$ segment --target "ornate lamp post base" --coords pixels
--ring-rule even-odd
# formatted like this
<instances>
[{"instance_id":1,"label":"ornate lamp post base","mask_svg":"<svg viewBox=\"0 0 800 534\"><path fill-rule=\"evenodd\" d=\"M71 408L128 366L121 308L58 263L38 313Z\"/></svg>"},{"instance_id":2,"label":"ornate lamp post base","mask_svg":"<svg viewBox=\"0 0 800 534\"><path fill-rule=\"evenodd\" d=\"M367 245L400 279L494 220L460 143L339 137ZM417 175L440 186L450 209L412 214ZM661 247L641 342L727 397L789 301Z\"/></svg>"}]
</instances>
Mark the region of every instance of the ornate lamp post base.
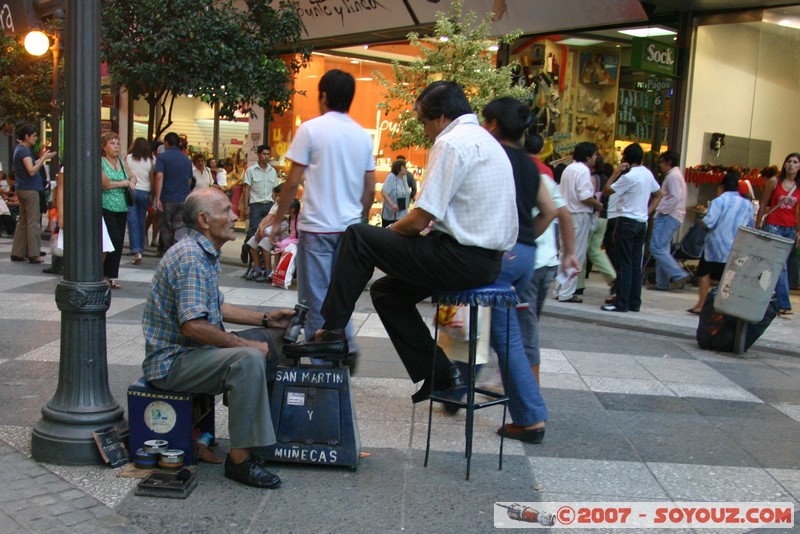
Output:
<instances>
[{"instance_id":1,"label":"ornate lamp post base","mask_svg":"<svg viewBox=\"0 0 800 534\"><path fill-rule=\"evenodd\" d=\"M106 281L80 282L61 280L56 289L56 303L62 312L61 333L61 352L58 387L53 397L42 410L42 419L35 425L32 435L32 456L38 461L66 465L103 463L92 435L94 431L110 426L115 427L121 438L127 439L128 427L123 410L114 399L109 390L106 354L105 314L110 304L110 290Z\"/></svg>"},{"instance_id":2,"label":"ornate lamp post base","mask_svg":"<svg viewBox=\"0 0 800 534\"><path fill-rule=\"evenodd\" d=\"M105 420L98 419L92 423L82 423L69 420L70 414L62 413L48 413L48 406L42 409L43 418L35 425L32 434L32 454L34 459L38 461L60 465L79 465L102 464L103 460L92 435L94 431L107 426L115 426L121 439L126 441L128 436L128 425L123 416L123 411L120 406L115 411L105 414ZM92 416L98 416L103 414L95 413Z\"/></svg>"}]
</instances>

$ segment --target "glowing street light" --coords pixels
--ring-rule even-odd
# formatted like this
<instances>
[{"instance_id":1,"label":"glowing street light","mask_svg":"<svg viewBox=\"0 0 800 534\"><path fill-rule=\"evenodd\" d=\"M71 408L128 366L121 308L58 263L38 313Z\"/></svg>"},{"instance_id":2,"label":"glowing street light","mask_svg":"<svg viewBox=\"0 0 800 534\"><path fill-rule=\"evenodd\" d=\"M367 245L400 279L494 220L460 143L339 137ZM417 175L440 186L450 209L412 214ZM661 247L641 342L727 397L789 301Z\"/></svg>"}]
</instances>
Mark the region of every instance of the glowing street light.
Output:
<instances>
[{"instance_id":1,"label":"glowing street light","mask_svg":"<svg viewBox=\"0 0 800 534\"><path fill-rule=\"evenodd\" d=\"M59 152L61 110L59 92L59 67L61 54L60 27L56 27L51 35L39 30L32 30L25 36L23 42L25 50L30 54L37 57L43 56L48 50L52 50L52 89L51 138L50 149L57 153L50 161L50 176L54 178L58 174L60 163ZM58 9L52 14L52 18L62 21L64 17L63 9Z\"/></svg>"},{"instance_id":2,"label":"glowing street light","mask_svg":"<svg viewBox=\"0 0 800 534\"><path fill-rule=\"evenodd\" d=\"M44 32L37 30L28 33L24 39L24 49L30 54L37 57L45 54L50 48L50 41L48 37Z\"/></svg>"}]
</instances>

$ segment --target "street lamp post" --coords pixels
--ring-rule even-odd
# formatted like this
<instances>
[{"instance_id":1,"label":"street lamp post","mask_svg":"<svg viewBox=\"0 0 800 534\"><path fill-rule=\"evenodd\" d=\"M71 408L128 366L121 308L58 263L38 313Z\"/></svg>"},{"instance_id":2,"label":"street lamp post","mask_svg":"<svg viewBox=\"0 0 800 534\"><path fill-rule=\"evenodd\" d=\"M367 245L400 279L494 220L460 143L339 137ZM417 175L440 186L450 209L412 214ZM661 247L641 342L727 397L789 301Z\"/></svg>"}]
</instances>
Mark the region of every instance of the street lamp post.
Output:
<instances>
[{"instance_id":1,"label":"street lamp post","mask_svg":"<svg viewBox=\"0 0 800 534\"><path fill-rule=\"evenodd\" d=\"M80 465L102 462L92 432L105 427L115 427L123 439L127 437L128 427L124 412L110 393L106 352L106 328L105 315L110 305L110 288L102 278L100 230L101 208L100 147L100 0L72 0L67 2L64 40L66 44L65 64L66 68L65 118L66 146L64 191L65 275L56 288L56 303L62 313L59 373L57 389L53 397L42 410L42 417L33 429L31 447L33 457L38 461L67 465Z\"/></svg>"}]
</instances>

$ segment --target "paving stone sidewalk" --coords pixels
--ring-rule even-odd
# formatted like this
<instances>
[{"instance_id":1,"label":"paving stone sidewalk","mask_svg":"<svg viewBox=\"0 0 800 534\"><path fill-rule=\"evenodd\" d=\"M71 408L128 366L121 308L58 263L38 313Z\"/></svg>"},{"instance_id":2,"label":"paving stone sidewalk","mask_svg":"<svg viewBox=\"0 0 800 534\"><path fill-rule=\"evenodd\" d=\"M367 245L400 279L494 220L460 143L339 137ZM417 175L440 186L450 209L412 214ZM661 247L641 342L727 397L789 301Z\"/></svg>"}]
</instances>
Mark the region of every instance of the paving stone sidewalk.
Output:
<instances>
[{"instance_id":1,"label":"paving stone sidewalk","mask_svg":"<svg viewBox=\"0 0 800 534\"><path fill-rule=\"evenodd\" d=\"M800 360L783 350L771 351L769 338L746 359L699 350L688 335L677 336L666 327L691 332L693 318L674 313L695 295L689 290L664 296L648 294L641 314L628 314L615 324L603 325L603 312L588 311L602 290L589 282L587 302L577 308L548 301L543 326L542 385L550 413L546 440L540 447L507 440L503 471L497 471L499 409L483 410L476 419L472 481L464 482L464 418L435 409L431 463L423 468L428 406L409 403L412 386L365 294L357 305L354 319L364 360L352 381L363 450L368 453L355 473L339 469L282 464L273 468L285 482L278 492L245 488L224 478L220 465L199 465L199 486L187 501L133 496L135 482L104 466L59 466L39 464L30 459L30 432L56 388L60 353L60 315L52 297L58 279L41 273L41 267L8 261L10 242L0 240L0 402L6 409L0 411L0 532L357 532L467 533L493 530L495 501L531 502L577 500L595 501L760 500L797 502L800 495ZM124 408L126 386L139 376L143 349L141 314L156 259L150 250L141 266L132 266L124 256L121 272L122 289L114 291L107 317L107 354L111 393ZM243 280L244 267L238 258L224 262L221 281L228 302L257 307L291 307L297 293ZM217 430L220 456L227 451L227 409L217 406ZM665 336L645 329L663 323ZM791 330L791 321L782 321L775 328ZM420 307L430 317L433 308Z\"/></svg>"}]
</instances>

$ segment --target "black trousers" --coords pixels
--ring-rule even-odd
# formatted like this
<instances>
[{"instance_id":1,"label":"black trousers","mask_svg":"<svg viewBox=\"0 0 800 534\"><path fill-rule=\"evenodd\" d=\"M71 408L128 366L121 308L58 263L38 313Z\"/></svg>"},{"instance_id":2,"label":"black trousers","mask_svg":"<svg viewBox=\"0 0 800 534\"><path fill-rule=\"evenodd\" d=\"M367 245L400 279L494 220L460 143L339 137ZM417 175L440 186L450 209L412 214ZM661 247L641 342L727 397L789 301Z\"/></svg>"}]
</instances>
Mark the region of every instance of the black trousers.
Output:
<instances>
[{"instance_id":1,"label":"black trousers","mask_svg":"<svg viewBox=\"0 0 800 534\"><path fill-rule=\"evenodd\" d=\"M370 293L376 310L412 380L417 382L429 376L435 345L429 330L416 307L417 303L431 296L435 290L456 291L493 283L500 273L503 252L462 245L448 235L440 232L433 232L427 236L403 236L395 232L365 224L349 226L343 236L329 287L321 312L325 321L323 329L344 328L353 312L357 300L377 267L388 275L373 283ZM436 363L439 370L449 364L443 351L436 349Z\"/></svg>"},{"instance_id":2,"label":"black trousers","mask_svg":"<svg viewBox=\"0 0 800 534\"><path fill-rule=\"evenodd\" d=\"M119 267L123 250L127 219L127 212L113 212L104 209L102 213L109 235L115 249L113 252L109 252L105 257L103 267L103 273L105 277L113 279L118 278L119 272Z\"/></svg>"},{"instance_id":3,"label":"black trousers","mask_svg":"<svg viewBox=\"0 0 800 534\"><path fill-rule=\"evenodd\" d=\"M642 258L647 228L647 223L624 217L618 217L615 229L617 265L616 298L616 307L625 311L639 311L641 304Z\"/></svg>"},{"instance_id":4,"label":"black trousers","mask_svg":"<svg viewBox=\"0 0 800 534\"><path fill-rule=\"evenodd\" d=\"M603 243L606 253L614 268L617 272L619 270L617 254L616 253L614 235L617 221L617 217L606 220L607 222L606 231L604 236Z\"/></svg>"}]
</instances>

